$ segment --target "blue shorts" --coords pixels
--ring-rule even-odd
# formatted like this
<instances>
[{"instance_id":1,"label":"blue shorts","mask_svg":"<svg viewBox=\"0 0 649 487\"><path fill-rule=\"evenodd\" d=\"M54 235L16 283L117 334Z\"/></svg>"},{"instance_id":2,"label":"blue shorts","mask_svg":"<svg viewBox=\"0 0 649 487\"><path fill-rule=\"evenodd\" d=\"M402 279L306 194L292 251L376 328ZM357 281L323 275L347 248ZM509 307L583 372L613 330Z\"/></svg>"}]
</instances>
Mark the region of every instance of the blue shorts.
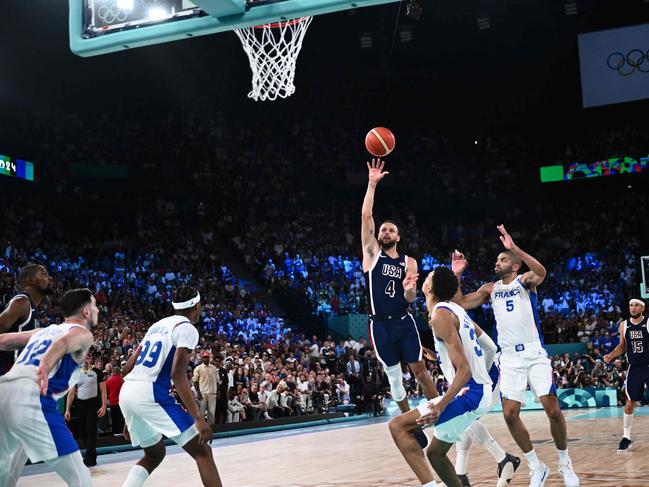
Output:
<instances>
[{"instance_id":1,"label":"blue shorts","mask_svg":"<svg viewBox=\"0 0 649 487\"><path fill-rule=\"evenodd\" d=\"M412 315L406 314L403 318L399 318L387 321L369 321L369 334L378 358L381 363L386 367L397 365L402 362L413 363L421 361L423 356L423 351L416 323Z\"/></svg>"},{"instance_id":2,"label":"blue shorts","mask_svg":"<svg viewBox=\"0 0 649 487\"><path fill-rule=\"evenodd\" d=\"M631 401L642 401L644 397L644 390L645 384L649 389L649 365L630 365L627 374L625 385L626 398Z\"/></svg>"}]
</instances>

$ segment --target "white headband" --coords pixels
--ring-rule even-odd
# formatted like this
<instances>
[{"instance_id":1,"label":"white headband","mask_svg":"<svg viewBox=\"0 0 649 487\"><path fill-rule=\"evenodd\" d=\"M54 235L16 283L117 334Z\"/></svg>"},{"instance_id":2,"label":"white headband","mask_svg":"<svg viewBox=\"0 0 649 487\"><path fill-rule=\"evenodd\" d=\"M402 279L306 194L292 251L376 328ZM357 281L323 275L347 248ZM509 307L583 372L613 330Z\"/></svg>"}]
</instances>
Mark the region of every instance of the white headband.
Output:
<instances>
[{"instance_id":1,"label":"white headband","mask_svg":"<svg viewBox=\"0 0 649 487\"><path fill-rule=\"evenodd\" d=\"M197 295L193 298L187 301L178 303L172 301L172 305L175 310L179 310L186 309L193 307L195 305L200 302L200 294L201 293L197 292Z\"/></svg>"},{"instance_id":2,"label":"white headband","mask_svg":"<svg viewBox=\"0 0 649 487\"><path fill-rule=\"evenodd\" d=\"M645 307L645 303L641 300L636 298L634 298L629 301L629 304L636 304L643 307L643 308Z\"/></svg>"}]
</instances>

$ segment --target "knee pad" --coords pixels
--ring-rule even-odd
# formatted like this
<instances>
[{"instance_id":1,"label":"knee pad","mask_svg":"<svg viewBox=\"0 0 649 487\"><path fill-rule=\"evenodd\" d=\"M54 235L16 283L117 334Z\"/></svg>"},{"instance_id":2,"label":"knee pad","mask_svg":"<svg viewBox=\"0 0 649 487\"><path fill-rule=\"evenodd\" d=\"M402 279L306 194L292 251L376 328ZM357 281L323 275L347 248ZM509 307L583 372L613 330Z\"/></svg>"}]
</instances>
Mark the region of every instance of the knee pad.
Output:
<instances>
[{"instance_id":1,"label":"knee pad","mask_svg":"<svg viewBox=\"0 0 649 487\"><path fill-rule=\"evenodd\" d=\"M392 397L397 402L401 401L405 399L407 395L405 388L403 385L402 370L400 364L396 364L385 368L386 373L390 385Z\"/></svg>"}]
</instances>

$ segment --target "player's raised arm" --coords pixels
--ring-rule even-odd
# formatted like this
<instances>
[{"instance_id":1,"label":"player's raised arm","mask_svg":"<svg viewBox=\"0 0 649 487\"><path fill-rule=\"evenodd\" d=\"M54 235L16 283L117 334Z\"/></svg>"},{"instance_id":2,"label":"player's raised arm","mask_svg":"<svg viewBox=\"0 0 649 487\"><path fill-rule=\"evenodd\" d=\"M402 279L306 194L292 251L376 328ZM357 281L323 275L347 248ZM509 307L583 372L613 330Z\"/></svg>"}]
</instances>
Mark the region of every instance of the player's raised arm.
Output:
<instances>
[{"instance_id":1,"label":"player's raised arm","mask_svg":"<svg viewBox=\"0 0 649 487\"><path fill-rule=\"evenodd\" d=\"M514 243L512 238L505 229L504 224L497 227L501 234L500 239L506 249L510 251L522 260L531 270L522 275L522 282L529 287L534 288L543 282L547 274L545 267L536 259L521 249Z\"/></svg>"},{"instance_id":2,"label":"player's raised arm","mask_svg":"<svg viewBox=\"0 0 649 487\"><path fill-rule=\"evenodd\" d=\"M379 245L375 235L375 225L373 217L373 209L375 189L378 183L385 175L390 173L383 170L385 163L378 158L367 163L368 171L368 185L362 208L361 236L361 240L363 251L363 268L365 272L371 267L372 261L379 249Z\"/></svg>"},{"instance_id":3,"label":"player's raised arm","mask_svg":"<svg viewBox=\"0 0 649 487\"><path fill-rule=\"evenodd\" d=\"M460 285L456 294L453 298L453 301L461 306L465 309L473 309L483 304L488 301L493 287L493 283L487 283L480 287L478 290L467 295L464 296ZM461 277L468 264L464 254L457 250L455 250L452 255L452 262L451 266L453 272L461 283Z\"/></svg>"},{"instance_id":4,"label":"player's raised arm","mask_svg":"<svg viewBox=\"0 0 649 487\"><path fill-rule=\"evenodd\" d=\"M626 323L626 319L619 323L619 334L620 340L618 345L608 354L604 355L603 359L605 363L609 363L624 354L626 350L625 333Z\"/></svg>"}]
</instances>

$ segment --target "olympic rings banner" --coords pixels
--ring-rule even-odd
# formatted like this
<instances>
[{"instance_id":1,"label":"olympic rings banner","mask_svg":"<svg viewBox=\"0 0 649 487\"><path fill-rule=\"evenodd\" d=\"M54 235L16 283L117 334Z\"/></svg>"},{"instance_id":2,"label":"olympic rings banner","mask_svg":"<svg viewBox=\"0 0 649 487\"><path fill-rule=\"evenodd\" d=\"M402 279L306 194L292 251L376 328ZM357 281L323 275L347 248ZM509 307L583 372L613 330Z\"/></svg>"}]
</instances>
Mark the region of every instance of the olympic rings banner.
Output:
<instances>
[{"instance_id":1,"label":"olympic rings banner","mask_svg":"<svg viewBox=\"0 0 649 487\"><path fill-rule=\"evenodd\" d=\"M580 34L578 38L582 89L582 100L584 108L632 101L649 98L649 23L637 26Z\"/></svg>"}]
</instances>

